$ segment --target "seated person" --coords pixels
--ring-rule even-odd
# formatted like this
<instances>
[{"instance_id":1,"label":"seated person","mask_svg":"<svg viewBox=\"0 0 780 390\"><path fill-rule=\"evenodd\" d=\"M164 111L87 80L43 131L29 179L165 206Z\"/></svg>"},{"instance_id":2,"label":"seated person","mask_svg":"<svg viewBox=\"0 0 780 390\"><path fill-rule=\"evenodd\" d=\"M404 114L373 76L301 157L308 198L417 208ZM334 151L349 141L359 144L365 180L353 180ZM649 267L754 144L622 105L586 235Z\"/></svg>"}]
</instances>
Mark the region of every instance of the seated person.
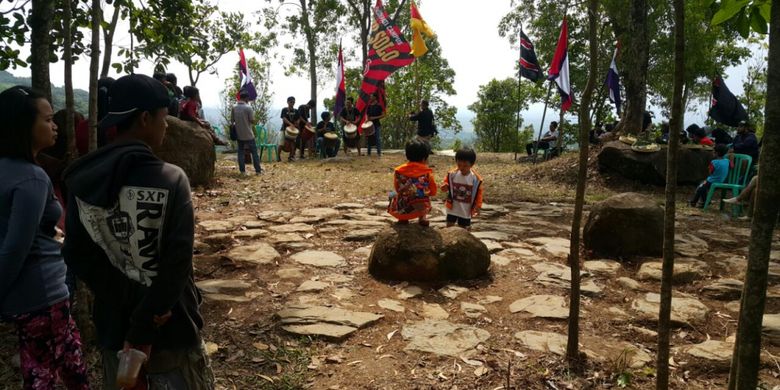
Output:
<instances>
[{"instance_id":1,"label":"seated person","mask_svg":"<svg viewBox=\"0 0 780 390\"><path fill-rule=\"evenodd\" d=\"M725 130L721 128L717 127L712 130L711 136L714 140L715 144L722 144L727 145L732 143L733 139L729 133Z\"/></svg>"},{"instance_id":2,"label":"seated person","mask_svg":"<svg viewBox=\"0 0 780 390\"><path fill-rule=\"evenodd\" d=\"M668 122L664 121L661 125L661 129L662 133L661 136L657 137L655 141L658 144L669 144L670 126ZM679 138L679 143L684 144L688 142L688 138L685 131L681 131Z\"/></svg>"},{"instance_id":3,"label":"seated person","mask_svg":"<svg viewBox=\"0 0 780 390\"><path fill-rule=\"evenodd\" d=\"M539 142L536 141L526 144L527 155L531 156L535 148L543 150L546 150L550 148L550 144L557 141L559 134L557 130L558 123L554 121L550 123L549 130L543 136Z\"/></svg>"},{"instance_id":4,"label":"seated person","mask_svg":"<svg viewBox=\"0 0 780 390\"><path fill-rule=\"evenodd\" d=\"M716 184L725 182L728 175L730 165L731 165L730 159L726 155L728 152L728 147L724 145L716 145L714 150L715 154L715 158L711 162L709 166L710 175L698 186L692 198L690 199L689 204L692 207L704 207L703 203L706 199L707 195L712 184ZM700 205L699 201L703 201Z\"/></svg>"},{"instance_id":5,"label":"seated person","mask_svg":"<svg viewBox=\"0 0 780 390\"><path fill-rule=\"evenodd\" d=\"M331 121L331 116L330 112L325 111L321 113L321 121L316 124L316 146L320 151L320 157L335 157L340 147L340 141L338 137L331 141L325 139L325 133L331 132L336 135L336 130L334 125Z\"/></svg>"},{"instance_id":6,"label":"seated person","mask_svg":"<svg viewBox=\"0 0 780 390\"><path fill-rule=\"evenodd\" d=\"M715 144L706 134L705 130L697 125L693 124L686 129L691 139L692 143L705 146L714 146Z\"/></svg>"},{"instance_id":7,"label":"seated person","mask_svg":"<svg viewBox=\"0 0 780 390\"><path fill-rule=\"evenodd\" d=\"M212 139L215 145L228 145L225 141L220 139L216 134L214 130L209 123L201 117L199 112L200 110L201 102L198 88L190 86L186 86L183 91L185 98L180 104L179 115L181 120L194 122L207 131Z\"/></svg>"},{"instance_id":8,"label":"seated person","mask_svg":"<svg viewBox=\"0 0 780 390\"><path fill-rule=\"evenodd\" d=\"M732 149L734 153L747 155L751 156L753 160L753 164L757 163L759 151L759 144L756 136L751 130L750 126L746 121L741 121L737 129L737 133L732 142Z\"/></svg>"},{"instance_id":9,"label":"seated person","mask_svg":"<svg viewBox=\"0 0 780 390\"><path fill-rule=\"evenodd\" d=\"M600 136L604 134L605 132L603 129L603 125L601 122L597 122L595 126L592 129L589 134L589 143L593 145L599 144L600 142Z\"/></svg>"}]
</instances>

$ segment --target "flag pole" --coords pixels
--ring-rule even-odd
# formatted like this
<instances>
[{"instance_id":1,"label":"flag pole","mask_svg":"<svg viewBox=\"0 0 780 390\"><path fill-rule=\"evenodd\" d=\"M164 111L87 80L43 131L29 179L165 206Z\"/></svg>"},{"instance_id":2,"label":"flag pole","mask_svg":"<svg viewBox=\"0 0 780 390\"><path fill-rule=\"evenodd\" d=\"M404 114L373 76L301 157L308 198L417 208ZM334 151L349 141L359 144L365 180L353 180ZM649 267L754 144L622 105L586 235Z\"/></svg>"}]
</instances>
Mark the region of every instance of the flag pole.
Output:
<instances>
[{"instance_id":1,"label":"flag pole","mask_svg":"<svg viewBox=\"0 0 780 390\"><path fill-rule=\"evenodd\" d=\"M536 143L534 144L533 155L533 164L537 163L536 162L537 156L539 143L541 142L542 133L544 126L546 114L547 109L552 88L554 81L549 81L548 88L545 100L545 104L541 123L538 137Z\"/></svg>"},{"instance_id":2,"label":"flag pole","mask_svg":"<svg viewBox=\"0 0 780 390\"><path fill-rule=\"evenodd\" d=\"M514 146L514 161L517 162L518 148L519 138L519 134L521 123L520 113L521 109L522 102L520 101L521 89L522 69L522 65L519 64L522 59L522 38L519 50L518 71L518 97L516 119L515 139ZM522 37L522 23L520 26L521 36Z\"/></svg>"}]
</instances>

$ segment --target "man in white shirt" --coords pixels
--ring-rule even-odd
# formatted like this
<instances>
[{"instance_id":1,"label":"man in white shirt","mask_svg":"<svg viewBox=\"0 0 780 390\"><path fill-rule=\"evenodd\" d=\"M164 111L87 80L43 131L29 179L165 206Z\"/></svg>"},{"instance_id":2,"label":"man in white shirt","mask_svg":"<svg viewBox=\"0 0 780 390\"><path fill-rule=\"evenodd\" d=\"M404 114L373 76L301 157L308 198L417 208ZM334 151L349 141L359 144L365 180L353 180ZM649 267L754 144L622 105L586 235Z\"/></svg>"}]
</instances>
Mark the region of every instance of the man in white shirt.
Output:
<instances>
[{"instance_id":1,"label":"man in white shirt","mask_svg":"<svg viewBox=\"0 0 780 390\"><path fill-rule=\"evenodd\" d=\"M549 149L551 144L557 141L559 134L557 129L558 127L558 123L554 121L550 122L549 131L546 132L538 143L535 141L527 144L526 148L528 156L531 156L533 152L535 147L538 149L545 150Z\"/></svg>"}]
</instances>

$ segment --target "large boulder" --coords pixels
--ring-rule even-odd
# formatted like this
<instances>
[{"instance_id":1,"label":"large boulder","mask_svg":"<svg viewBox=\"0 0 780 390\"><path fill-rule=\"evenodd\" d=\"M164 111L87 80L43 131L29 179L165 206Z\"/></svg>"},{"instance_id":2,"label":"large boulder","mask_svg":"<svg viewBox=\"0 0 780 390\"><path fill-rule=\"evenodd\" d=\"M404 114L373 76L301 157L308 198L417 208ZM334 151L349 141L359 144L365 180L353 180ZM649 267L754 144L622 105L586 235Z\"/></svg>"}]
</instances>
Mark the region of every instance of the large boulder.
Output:
<instances>
[{"instance_id":1,"label":"large boulder","mask_svg":"<svg viewBox=\"0 0 780 390\"><path fill-rule=\"evenodd\" d=\"M209 132L193 122L184 121L172 116L167 116L166 120L168 124L165 137L162 145L154 150L155 154L164 161L178 166L184 170L187 175L192 186L210 185L214 177L216 157L213 141Z\"/></svg>"},{"instance_id":2,"label":"large boulder","mask_svg":"<svg viewBox=\"0 0 780 390\"><path fill-rule=\"evenodd\" d=\"M665 185L666 171L667 146L662 146L660 152L642 153L633 151L630 146L622 142L614 141L604 145L598 155L599 171L604 172L614 172L628 179L639 181L646 184ZM678 173L677 178L678 184L699 184L708 176L708 166L713 157L711 150L692 148L681 145L678 151Z\"/></svg>"},{"instance_id":3,"label":"large boulder","mask_svg":"<svg viewBox=\"0 0 780 390\"><path fill-rule=\"evenodd\" d=\"M433 281L457 279L470 279L477 278L485 274L490 264L490 254L485 244L465 229L454 227L439 230L428 227L422 227L417 224L401 225L396 224L381 231L377 237L369 258L369 273L379 279L417 281Z\"/></svg>"},{"instance_id":4,"label":"large boulder","mask_svg":"<svg viewBox=\"0 0 780 390\"><path fill-rule=\"evenodd\" d=\"M653 256L662 255L664 211L651 197L636 193L623 193L611 197L593 206L591 210L584 228L583 237L585 248L595 255L603 257Z\"/></svg>"}]
</instances>

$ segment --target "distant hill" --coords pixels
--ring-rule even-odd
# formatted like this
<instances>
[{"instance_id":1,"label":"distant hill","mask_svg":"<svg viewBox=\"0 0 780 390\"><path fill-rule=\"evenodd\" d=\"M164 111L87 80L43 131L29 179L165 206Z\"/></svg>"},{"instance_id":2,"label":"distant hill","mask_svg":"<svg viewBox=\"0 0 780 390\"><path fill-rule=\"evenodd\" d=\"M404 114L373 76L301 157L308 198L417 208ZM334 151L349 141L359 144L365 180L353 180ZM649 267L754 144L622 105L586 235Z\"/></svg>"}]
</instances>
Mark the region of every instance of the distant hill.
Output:
<instances>
[{"instance_id":1,"label":"distant hill","mask_svg":"<svg viewBox=\"0 0 780 390\"><path fill-rule=\"evenodd\" d=\"M15 85L31 86L31 79L24 77L17 77L5 71L0 71L0 92ZM85 115L86 116L88 112L88 106L89 96L88 91L80 89L74 89L75 110ZM64 87L53 87L52 91L53 107L55 112L65 108L65 92Z\"/></svg>"}]
</instances>

